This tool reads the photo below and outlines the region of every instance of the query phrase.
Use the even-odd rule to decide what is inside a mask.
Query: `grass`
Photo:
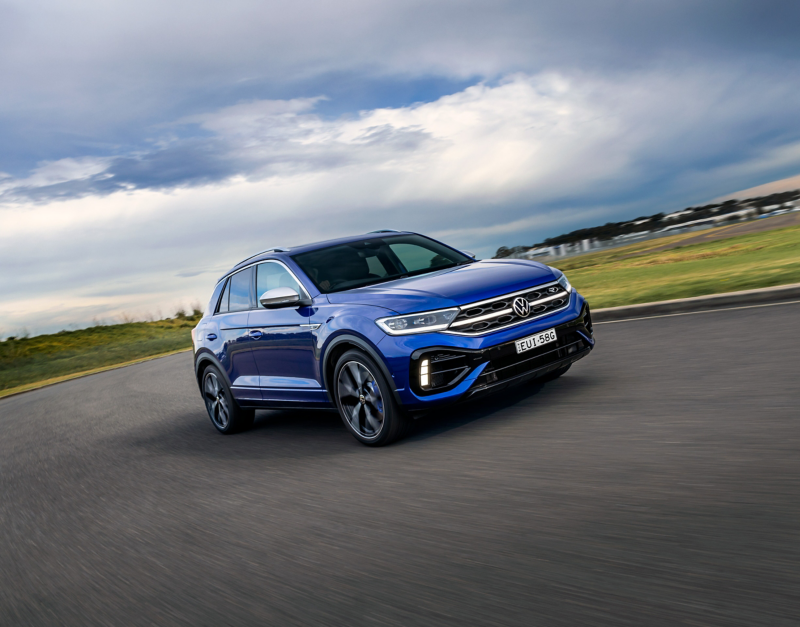
[[[681,246],[668,250],[652,252],[652,249],[693,236],[688,234],[654,240],[612,250],[567,259],[555,265],[567,274],[571,282],[590,302],[594,309],[774,286],[800,282],[800,227],[795,226],[775,230],[737,236],[705,243]]]
[[[599,308],[696,296],[800,282],[800,226],[738,236],[706,243],[681,246],[665,251],[653,250],[669,243],[677,243],[695,234],[678,235],[568,259],[555,265],[567,273],[574,286],[588,298],[594,309]],[[165,320],[102,326],[29,338],[9,339],[0,343],[0,397],[72,377],[147,358],[191,348],[190,330],[199,319],[199,315]]]
[[[0,343],[0,397],[26,388],[30,389],[34,383],[53,382],[75,374],[101,370],[121,364],[191,348],[191,328],[196,325],[199,316],[189,316],[151,322],[138,322],[94,327],[75,331],[62,331],[58,333],[27,338],[8,339]]]

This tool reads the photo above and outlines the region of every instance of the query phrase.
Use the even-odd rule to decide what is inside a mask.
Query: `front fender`
[[[335,406],[335,400],[332,393],[332,382],[328,380],[327,373],[335,367],[330,356],[336,353],[335,348],[343,344],[353,345],[369,355],[378,366],[390,386],[394,398],[398,405],[402,405],[402,401],[396,387],[395,379],[377,347],[364,337],[348,332],[343,332],[330,338],[324,346],[322,353],[321,365],[323,384],[331,401]]]

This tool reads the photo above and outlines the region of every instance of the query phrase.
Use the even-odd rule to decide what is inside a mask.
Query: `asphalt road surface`
[[[231,437],[218,435],[207,418],[191,374],[191,354],[181,354],[65,383],[0,401],[0,626],[21,625],[800,625],[800,304],[774,306],[597,325],[598,348],[560,380],[423,418],[410,438],[382,450],[363,447],[350,436],[333,413],[263,412],[252,431]]]

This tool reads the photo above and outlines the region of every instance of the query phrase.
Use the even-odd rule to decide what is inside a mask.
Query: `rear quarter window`
[[[225,283],[225,287],[217,309],[217,313],[224,313],[228,312],[229,306],[230,284],[230,279],[227,279]]]
[[[232,312],[250,309],[251,305],[251,298],[250,296],[253,268],[251,267],[234,274],[230,279],[230,287],[225,289],[230,291],[228,310]]]

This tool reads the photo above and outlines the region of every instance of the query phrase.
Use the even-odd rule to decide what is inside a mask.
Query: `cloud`
[[[0,203],[5,199],[35,197],[58,197],[64,195],[64,185],[68,188],[80,186],[86,187],[85,182],[92,180],[98,180],[110,176],[107,172],[110,160],[106,158],[87,157],[78,159],[68,158],[40,163],[26,178],[16,179],[8,174],[0,174]]]
[[[17,2],[0,4],[0,77],[4,89],[0,107],[0,170],[19,174],[39,161],[96,154],[99,146],[112,156],[119,151],[147,147],[143,129],[246,99],[271,100],[320,95],[320,84],[349,97],[353,110],[360,108],[358,93],[372,102],[372,89],[389,90],[385,104],[392,107],[405,82],[427,77],[467,80],[495,80],[511,73],[582,72],[605,76],[661,67],[664,71],[704,68],[711,75],[719,64],[748,67],[748,74],[793,75],[800,55],[795,25],[800,22],[800,4],[791,0],[710,0],[700,3],[689,0],[588,0],[525,2],[521,0],[371,2],[364,0],[282,2],[257,0],[232,0],[228,2],[142,0],[135,3],[104,3],[94,0]],[[398,84],[394,92],[385,85],[387,77]]]
[[[507,196],[539,180],[557,184],[567,162],[577,166],[576,158],[585,158],[581,179],[587,182],[616,168],[609,154],[602,160],[591,159],[590,150],[619,135],[622,120],[600,98],[603,87],[582,85],[556,75],[533,76],[515,75],[492,87],[482,83],[434,102],[396,108],[381,108],[328,121],[312,111],[317,99],[247,102],[179,120],[181,124],[194,124],[208,135],[163,141],[151,152],[110,159],[61,160],[40,165],[32,175],[21,180],[5,179],[0,201],[17,202],[48,197],[64,198],[71,184],[75,198],[144,188],[163,189],[221,182],[237,178],[258,181],[274,177],[287,178],[316,173],[347,177],[371,172],[393,182],[376,197],[374,202],[413,201],[442,201]],[[624,150],[613,154],[624,159]]]
[[[196,126],[203,134],[180,139],[170,135],[156,142],[154,150],[113,158],[64,159],[40,164],[31,175],[21,179],[0,178],[0,203],[51,198],[78,197],[144,188],[164,189],[222,181],[238,175],[253,179],[304,172],[335,169],[363,163],[395,161],[401,154],[417,151],[430,138],[420,127],[398,125],[398,120],[376,120],[374,114],[363,114],[357,121],[326,121],[311,111],[320,98],[284,101],[253,101],[222,108],[215,112],[187,117],[176,122],[175,127]]]
[[[498,246],[531,243],[573,228],[692,204],[800,172],[798,123],[800,44],[796,34],[800,5],[795,1],[585,0],[410,1],[404,3],[232,0],[227,3],[142,0],[134,3],[44,1],[0,3],[0,224],[0,333],[22,328],[46,330],[116,312],[137,313],[205,296],[219,273],[240,258],[273,244],[287,245],[383,227],[408,228],[436,235],[487,256]]]
[[[11,190],[49,190],[58,185],[91,185],[72,196],[13,197],[0,207],[0,264],[9,270],[0,280],[5,302],[0,325],[8,333],[19,327],[50,329],[72,315],[77,322],[102,301],[105,314],[170,308],[172,302],[205,299],[218,275],[241,258],[272,245],[291,245],[380,228],[400,228],[426,232],[486,256],[501,244],[531,243],[552,234],[619,215],[648,213],[669,207],[686,193],[716,195],[723,185],[779,168],[800,168],[800,143],[788,141],[768,151],[749,148],[749,135],[735,132],[757,120],[764,133],[763,109],[753,113],[750,93],[732,90],[738,75],[717,76],[645,74],[611,80],[546,72],[540,75],[513,74],[494,84],[481,83],[429,103],[375,109],[329,120],[315,112],[320,100],[250,101],[177,120],[176,125],[195,124],[206,136],[164,139],[148,154],[116,159],[42,165],[25,183],[3,182]],[[766,83],[758,92],[776,102],[771,121],[796,110],[798,97],[786,86],[770,92]],[[46,294],[59,303],[59,316],[53,317],[31,294]],[[137,166],[120,166],[125,159]]]
[[[713,172],[716,177],[740,180],[799,163],[791,143],[800,139],[800,132],[785,133],[800,103],[800,91],[790,84],[774,85],[767,79],[741,90],[739,73],[730,72],[709,76],[701,72],[674,74],[648,72],[609,79],[556,73],[510,75],[493,84],[483,82],[431,102],[402,107],[383,107],[329,120],[315,110],[324,97],[250,101],[179,119],[164,127],[164,136],[152,142],[153,148],[123,156],[57,160],[39,165],[28,177],[0,179],[0,203],[108,194],[139,189],[170,189],[242,179],[253,181],[324,172],[348,177],[351,169],[384,177],[386,186],[375,201],[391,197],[393,202],[483,202],[507,200],[535,189],[537,205],[573,198],[586,202],[586,196],[606,202],[610,196],[648,184],[661,187],[682,176],[686,185]],[[174,132],[189,127],[192,132]]]

